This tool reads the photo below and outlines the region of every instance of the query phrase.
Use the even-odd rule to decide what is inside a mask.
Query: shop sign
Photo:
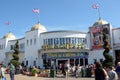
[[[68,52],[70,53],[62,52],[64,53],[47,53],[47,58],[68,58],[66,57],[72,58],[76,57],[79,58],[77,57],[87,58],[88,56],[88,52],[70,52],[72,53]]]

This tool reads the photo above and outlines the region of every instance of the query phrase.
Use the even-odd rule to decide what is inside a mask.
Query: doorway
[[[115,50],[115,65],[117,65],[117,62],[120,62],[120,50]]]
[[[58,59],[57,61],[57,65],[59,69],[61,66],[61,64],[64,64],[68,62],[68,59]]]

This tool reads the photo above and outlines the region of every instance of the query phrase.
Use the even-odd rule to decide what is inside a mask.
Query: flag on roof
[[[40,11],[38,8],[36,9],[31,10],[35,13],[39,13]]]
[[[99,4],[93,4],[92,7],[94,9],[98,9],[99,8]]]
[[[10,25],[12,23],[10,21],[6,21],[5,23],[6,25]]]

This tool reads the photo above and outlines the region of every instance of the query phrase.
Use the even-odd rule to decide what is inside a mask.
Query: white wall
[[[40,59],[38,60],[38,56],[39,56],[38,50],[40,49],[40,42],[41,42],[41,39],[39,38],[39,36],[41,32],[44,32],[39,30],[30,31],[26,32],[26,34],[25,34],[25,59],[28,60],[29,62],[28,62],[28,66],[30,66],[30,65],[33,66],[33,61],[36,61],[37,66],[42,66],[41,62],[42,63],[42,59]],[[30,41],[32,39],[32,44],[30,45]],[[34,44],[34,39],[36,39],[36,43]],[[27,40],[29,40],[29,42],[27,46]],[[40,58],[40,57],[39,57]],[[39,62],[38,62],[39,61]]]
[[[104,59],[103,52],[105,50],[93,50],[95,51],[90,51],[89,54],[89,61],[88,59],[89,63],[89,64],[93,64],[94,63],[94,59],[97,59],[95,60],[100,61],[100,59]]]
[[[0,64],[5,58],[5,53],[6,43],[6,39],[0,39],[0,45],[2,46],[0,50]]]

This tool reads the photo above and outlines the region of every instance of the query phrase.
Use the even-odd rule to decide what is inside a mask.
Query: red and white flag
[[[98,9],[99,8],[99,4],[93,4],[92,7],[94,9]]]
[[[41,11],[38,9],[33,9],[32,11],[35,13],[39,13]]]
[[[12,23],[10,21],[6,21],[5,23],[6,25],[10,25]]]

